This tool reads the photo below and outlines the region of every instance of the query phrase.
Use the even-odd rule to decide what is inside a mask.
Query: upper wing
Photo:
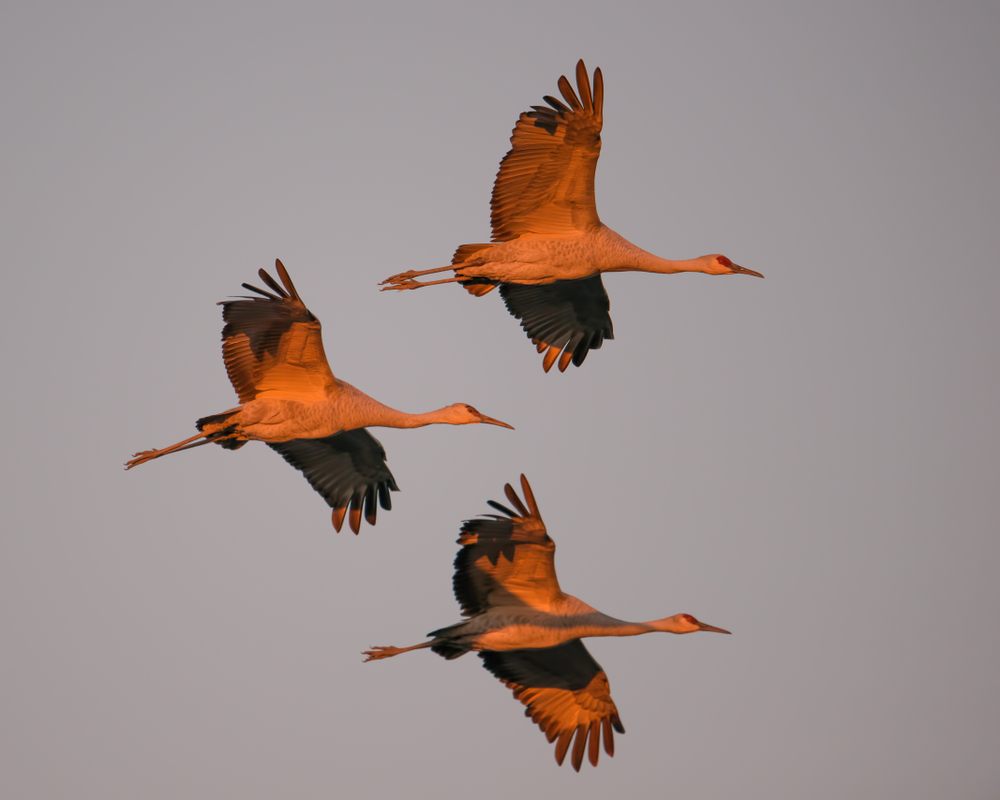
[[[575,733],[572,760],[573,768],[579,771],[589,736],[589,759],[594,767],[598,762],[601,733],[603,728],[605,750],[610,757],[614,755],[613,729],[621,733],[625,732],[611,696],[607,676],[579,639],[575,639],[553,648],[479,652],[485,667],[513,691],[514,697],[527,706],[525,714],[538,724],[550,743],[558,739],[555,752],[556,761],[561,766]]]
[[[507,241],[525,234],[557,235],[574,233],[600,223],[594,199],[594,178],[601,145],[600,137],[603,121],[603,77],[599,68],[595,71],[593,95],[584,62],[579,60],[576,70],[579,98],[565,76],[560,77],[558,86],[569,107],[549,95],[543,98],[552,108],[534,105],[532,111],[522,113],[511,135],[512,147],[501,162],[494,186],[491,203],[492,237],[494,241]]]
[[[609,313],[610,303],[600,273],[588,278],[537,285],[505,283],[500,285],[500,293],[510,313],[521,321],[521,326],[540,352],[548,350],[543,361],[543,368],[547,373],[558,356],[560,371],[565,371],[571,361],[576,366],[581,366],[589,350],[601,348],[604,339],[614,339],[612,323]]]
[[[521,482],[527,509],[509,484],[504,487],[507,498],[516,507],[517,512],[491,500],[489,504],[510,518],[495,515],[466,521],[463,525],[458,543],[463,546],[456,556],[453,584],[455,594],[465,617],[481,613],[492,606],[513,605],[526,605],[545,610],[564,596],[559,586],[554,567],[555,545],[548,535],[526,478],[522,474]]]
[[[229,377],[242,404],[259,397],[320,402],[336,389],[336,382],[325,355],[322,342],[320,321],[304,306],[280,260],[276,260],[276,268],[285,288],[280,287],[262,268],[258,275],[276,294],[271,293],[245,283],[243,287],[262,296],[223,301],[223,355]]]
[[[359,532],[362,509],[369,524],[374,525],[376,521],[376,499],[386,511],[391,509],[390,491],[399,491],[394,479],[386,464],[386,454],[381,444],[364,427],[317,439],[301,439],[266,444],[282,455],[288,463],[303,472],[310,484],[327,502],[333,509],[332,518],[335,529],[340,532],[346,514],[350,505],[349,525],[355,534]]]

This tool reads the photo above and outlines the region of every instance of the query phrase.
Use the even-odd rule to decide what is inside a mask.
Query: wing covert
[[[222,301],[224,325],[222,334],[224,359],[229,377],[242,404],[260,397],[317,402],[323,400],[336,390],[336,382],[327,360],[323,346],[320,322],[304,305],[280,260],[275,260],[278,274],[284,284],[284,289],[262,269],[257,274],[273,290],[274,294],[245,283],[243,287],[262,296]]]
[[[510,149],[501,162],[494,186],[491,202],[492,241],[507,241],[526,234],[565,235],[581,231],[600,223],[594,199],[594,179],[601,146],[600,135],[603,123],[603,77],[600,69],[595,70],[593,93],[584,62],[579,60],[576,69],[579,98],[564,75],[558,82],[560,91],[569,106],[550,96],[543,97],[550,107],[533,105],[531,111],[522,113],[512,132]]]
[[[492,515],[467,521],[463,524],[458,542],[461,546],[454,563],[453,589],[464,616],[480,614],[491,606],[526,605],[544,610],[564,597],[557,580],[554,564],[555,544],[548,535],[526,478],[522,474],[521,484],[527,506],[523,503],[509,484],[505,486],[505,494],[517,511],[492,501],[488,504],[506,516]]]
[[[322,496],[333,510],[332,517],[334,527],[339,532],[349,510],[349,525],[355,534],[359,533],[362,512],[370,526],[376,523],[377,504],[387,511],[391,509],[390,491],[399,491],[395,481],[386,464],[386,455],[381,443],[364,428],[360,428],[317,439],[299,439],[286,442],[266,443],[291,465],[302,472],[314,490]]]
[[[578,638],[561,645],[552,648],[503,651],[479,651],[484,666],[513,692],[515,698],[527,707],[525,713],[542,729],[550,743],[556,741],[555,756],[558,764],[562,764],[575,736],[572,751],[572,766],[579,772],[586,749],[592,766],[597,766],[602,731],[604,735],[604,748],[609,757],[614,755],[613,731],[625,732],[612,697],[606,674]]]

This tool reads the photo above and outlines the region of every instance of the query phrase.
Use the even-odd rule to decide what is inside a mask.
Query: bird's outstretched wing
[[[594,72],[593,94],[585,63],[581,59],[575,68],[579,97],[565,76],[560,77],[558,86],[568,106],[550,95],[543,98],[551,107],[533,106],[531,111],[522,113],[511,135],[512,147],[501,162],[494,186],[491,203],[492,237],[494,241],[507,241],[526,234],[563,235],[578,232],[600,223],[594,199],[594,178],[601,145],[600,135],[603,123],[603,78],[600,68]]]
[[[355,534],[359,533],[362,511],[369,525],[376,524],[377,502],[386,510],[391,510],[390,491],[397,491],[398,487],[386,464],[386,454],[380,442],[363,427],[322,438],[296,440],[266,444],[284,457],[287,462],[303,473],[310,484],[327,502],[333,510],[332,519],[335,529],[339,532],[349,509],[349,525]]]
[[[221,301],[225,324],[222,334],[224,359],[229,377],[242,404],[260,397],[320,402],[336,390],[336,382],[324,352],[320,321],[305,307],[281,261],[276,259],[276,268],[284,288],[262,269],[258,273],[261,279],[275,294],[245,283],[243,287],[262,296]]]
[[[520,320],[521,325],[540,353],[544,351],[543,368],[547,373],[558,359],[559,371],[565,371],[571,361],[576,367],[582,364],[590,350],[600,349],[605,339],[614,339],[612,323],[609,313],[610,303],[602,281],[601,274],[587,278],[536,285],[508,283],[500,284],[500,293],[511,315]]]
[[[560,589],[554,567],[555,544],[548,536],[526,477],[521,475],[521,484],[527,507],[508,483],[505,487],[506,496],[516,511],[490,500],[489,505],[507,516],[492,515],[467,521],[463,524],[458,542],[461,546],[454,563],[453,589],[464,616],[473,616],[493,606],[524,605],[545,610],[564,596]]]
[[[593,766],[597,766],[602,730],[604,735],[604,749],[610,757],[614,755],[614,731],[625,732],[611,696],[607,676],[579,639],[575,639],[553,648],[479,652],[485,667],[513,691],[514,697],[526,706],[525,714],[538,724],[550,743],[556,741],[555,756],[558,764],[562,764],[573,739],[572,766],[579,772],[589,737],[589,760]]]

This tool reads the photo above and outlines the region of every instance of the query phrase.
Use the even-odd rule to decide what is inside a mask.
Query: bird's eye
[[[718,260],[720,264],[726,267],[732,267],[732,262],[728,257],[724,256],[718,256]]]

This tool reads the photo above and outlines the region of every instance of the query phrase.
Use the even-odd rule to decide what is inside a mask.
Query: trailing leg
[[[414,278],[426,275],[433,274],[455,269],[454,264],[447,266],[428,270],[420,271],[412,270],[394,275],[381,282],[379,285],[402,283]]]
[[[403,648],[399,648],[391,646],[373,646],[371,650],[367,651],[362,651],[364,655],[368,656],[363,663],[370,661],[391,657],[408,651],[430,647],[433,643],[433,640],[412,646]]]
[[[126,462],[125,466],[127,471],[133,467],[164,455],[182,450],[188,449],[210,443],[211,439],[208,438],[211,434],[200,433],[196,435],[161,450],[153,449],[134,453],[132,459]]]
[[[434,285],[452,282],[469,280],[467,277],[457,276],[452,278],[426,282],[420,282],[413,280],[402,280],[392,285],[384,286],[380,291],[414,289]]]
[[[198,434],[161,450],[153,449],[134,453],[132,459],[126,462],[126,470],[138,465],[167,454],[184,450],[215,442],[229,449],[237,449],[245,443],[246,439],[236,433],[236,426],[231,423],[232,418],[242,409],[238,407],[222,413],[205,417],[197,420],[196,425],[199,430]]]

